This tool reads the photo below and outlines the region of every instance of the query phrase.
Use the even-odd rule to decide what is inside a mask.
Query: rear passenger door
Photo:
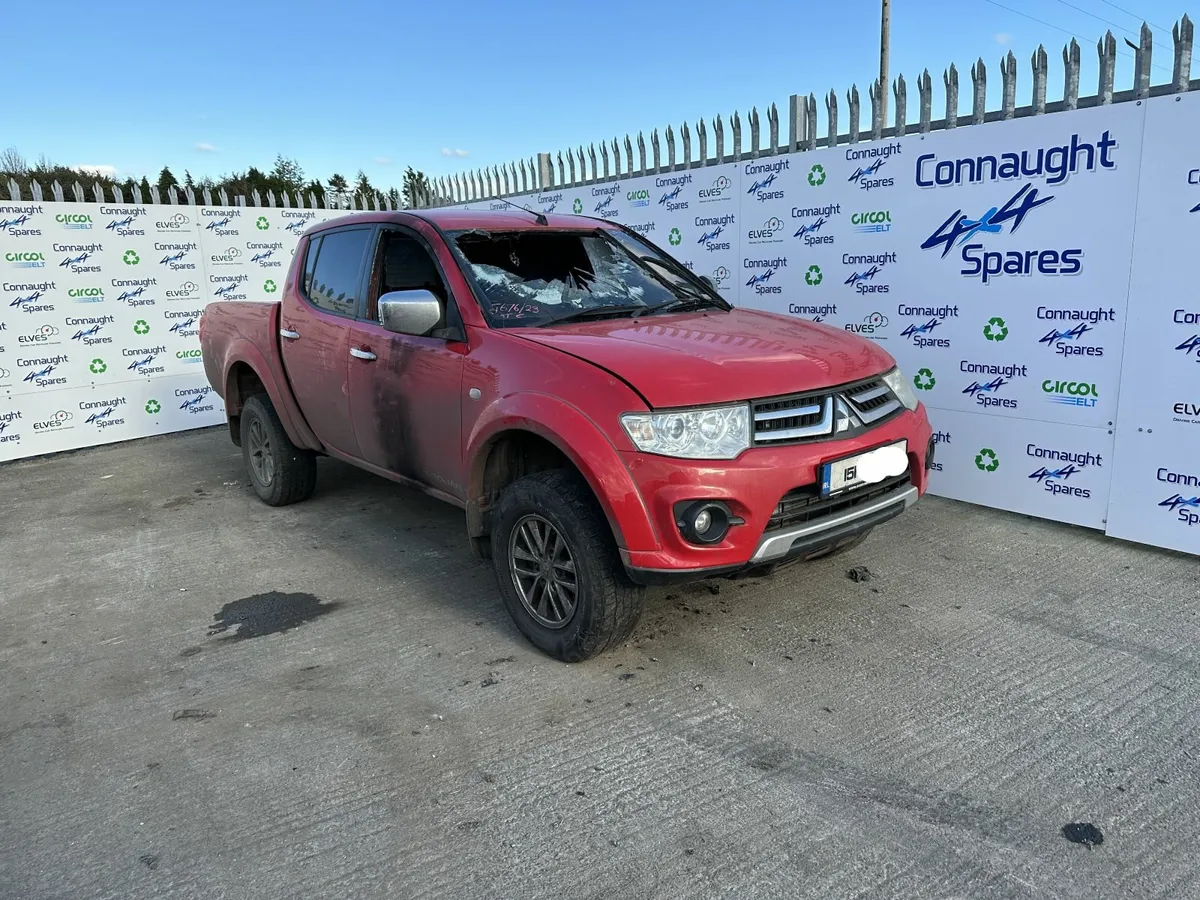
[[[356,459],[360,454],[351,417],[348,380],[350,329],[363,310],[374,226],[364,225],[319,232],[308,241],[304,269],[294,294],[281,310],[280,344],[284,366],[297,401],[311,429],[326,448]]]

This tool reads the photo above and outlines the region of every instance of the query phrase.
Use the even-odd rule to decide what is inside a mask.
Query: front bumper
[[[751,448],[732,461],[689,461],[631,452],[621,454],[653,522],[659,546],[652,548],[623,548],[620,553],[631,579],[644,584],[679,583],[767,568],[849,539],[904,512],[927,488],[927,465],[930,460],[932,432],[923,407],[914,412],[905,412],[880,426],[847,439],[785,446]],[[909,476],[819,502],[814,496],[820,465],[825,462],[902,439],[908,442]],[[675,506],[681,502],[700,499],[724,501],[744,523],[731,527],[724,539],[714,545],[698,546],[684,539],[675,523]],[[803,514],[788,517],[781,514],[790,504],[799,504]]]

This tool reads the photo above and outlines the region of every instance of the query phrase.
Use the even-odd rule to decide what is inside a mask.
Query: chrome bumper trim
[[[762,539],[749,562],[755,564],[767,562],[787,555],[792,545],[797,539],[834,529],[879,512],[897,504],[903,504],[904,510],[916,503],[919,497],[918,487],[910,486],[866,504],[767,536]]]

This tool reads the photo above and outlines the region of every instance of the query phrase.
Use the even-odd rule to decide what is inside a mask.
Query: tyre
[[[542,652],[569,663],[585,660],[621,643],[630,635],[641,614],[645,590],[630,581],[620,561],[609,525],[585,482],[575,474],[561,470],[539,472],[515,481],[504,490],[497,505],[491,541],[494,567],[502,597],[519,630]]]
[[[268,397],[264,394],[257,394],[247,399],[242,410],[240,420],[241,445],[248,475],[255,493],[270,506],[282,506],[306,500],[313,494],[316,478],[316,460],[313,452],[295,447],[288,437]]]

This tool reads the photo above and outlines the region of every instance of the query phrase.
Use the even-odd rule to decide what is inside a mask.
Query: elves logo
[[[727,176],[721,175],[716,178],[711,188],[702,189],[698,191],[699,203],[712,202],[732,199],[725,194],[731,186],[731,181]]]

